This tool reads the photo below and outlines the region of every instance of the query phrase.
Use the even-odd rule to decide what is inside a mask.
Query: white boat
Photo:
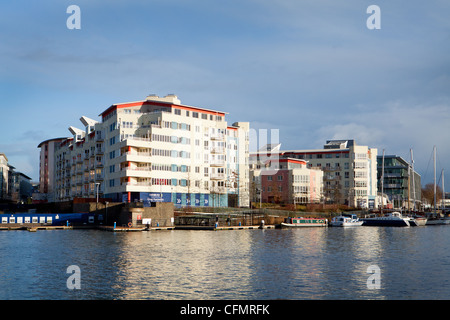
[[[447,216],[442,217],[441,215],[436,216],[430,215],[427,220],[426,223],[426,225],[450,225],[450,217],[445,217]]]
[[[284,228],[289,228],[308,227],[327,227],[328,225],[328,221],[327,219],[319,218],[310,218],[296,217],[294,218],[287,218],[284,220],[286,221],[281,223],[281,227]]]
[[[339,227],[347,227],[360,226],[365,222],[361,220],[354,214],[343,214],[341,215],[333,218],[330,223],[330,226]]]
[[[413,223],[414,219],[409,217],[403,217],[401,213],[399,212],[392,212],[380,217],[364,218],[360,219],[364,222],[362,226],[393,226],[398,227],[413,226],[417,226],[414,222]]]
[[[428,219],[426,217],[420,216],[415,216],[414,215],[413,220],[410,221],[410,225],[414,226],[413,225],[413,223],[417,226],[425,226],[427,223]]]

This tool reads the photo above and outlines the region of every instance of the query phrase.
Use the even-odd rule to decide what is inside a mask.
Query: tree
[[[424,188],[422,188],[422,201],[425,202],[430,203],[428,204],[434,205],[434,184],[432,183],[428,183],[430,184],[426,184]],[[442,197],[442,191],[440,187],[438,186],[436,186],[436,202],[438,202]]]

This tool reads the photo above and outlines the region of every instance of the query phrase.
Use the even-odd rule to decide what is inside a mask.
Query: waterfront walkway
[[[271,229],[276,228],[276,225],[262,225],[240,226],[208,226],[188,225],[164,227],[155,226],[155,227],[140,226],[136,227],[120,226],[55,226],[36,223],[37,224],[0,224],[0,230],[26,230],[33,232],[40,230],[57,230],[80,229],[97,229],[105,231],[118,232],[137,232],[148,231],[171,230],[210,230],[214,231],[231,230],[265,229]]]
[[[35,224],[0,224],[0,230],[27,230],[32,232],[40,230],[64,230],[71,229],[74,227],[70,226],[60,226],[44,225],[37,223]]]
[[[99,227],[100,230],[116,232],[126,232],[147,231],[170,230],[211,230],[215,231],[228,230],[233,230],[256,229],[266,229],[275,228],[275,225],[255,226],[216,226],[218,227],[212,226],[195,226],[185,225],[183,226],[161,227],[124,227],[102,226]]]

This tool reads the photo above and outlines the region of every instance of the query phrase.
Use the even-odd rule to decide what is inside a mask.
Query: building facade
[[[6,200],[8,197],[8,186],[9,174],[8,159],[4,153],[0,153],[0,200]]]
[[[307,167],[307,162],[299,159],[282,158],[267,161],[264,166],[251,170],[251,177],[255,190],[259,190],[259,194],[255,193],[258,197],[261,197],[260,201],[264,203],[297,204],[320,203],[322,199],[323,183],[323,173],[320,169]],[[257,202],[256,198],[252,201]]]
[[[346,204],[354,207],[371,208],[378,208],[377,185],[377,149],[357,145],[354,140],[328,140],[322,149],[300,150],[285,150],[259,151],[251,155],[250,164],[258,163],[264,158],[268,159],[274,157],[283,158],[300,159],[306,161],[308,168],[318,168],[322,170],[323,174],[323,180],[322,199],[324,203]]]
[[[393,155],[377,156],[378,166],[378,189],[384,193],[392,204],[394,208],[414,209],[415,208],[418,210],[421,206],[421,177],[417,172],[413,170],[410,164],[400,156]]]
[[[38,148],[40,148],[39,163],[39,193],[41,197],[39,200],[53,202],[55,178],[55,170],[52,169],[55,167],[54,160],[55,162],[55,148],[63,141],[68,138],[57,138],[55,139],[45,140],[38,145]]]
[[[103,197],[122,202],[142,201],[145,205],[154,202],[171,202],[180,206],[249,206],[249,196],[248,137],[249,122],[237,122],[230,125],[225,120],[226,112],[185,105],[173,94],[162,98],[151,94],[145,100],[112,105],[100,114],[101,121],[96,121],[84,116],[80,118],[84,128],[69,127],[72,137],[64,140],[55,149],[55,196],[57,201],[69,200],[78,197]]]
[[[25,202],[32,199],[30,199],[32,192],[31,178],[21,172],[15,171],[16,168],[8,163],[8,159],[4,153],[0,153],[0,201],[3,202],[14,202],[12,203]]]

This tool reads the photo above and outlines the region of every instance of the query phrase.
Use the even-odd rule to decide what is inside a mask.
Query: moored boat
[[[328,220],[323,218],[310,218],[296,217],[294,218],[287,218],[286,217],[285,222],[280,223],[282,228],[303,227],[324,227],[328,226]]]
[[[446,216],[436,215],[430,215],[427,220],[426,223],[426,225],[450,225],[450,217]]]
[[[364,222],[358,218],[355,214],[343,214],[339,216],[334,218],[330,221],[330,226],[342,227],[346,227],[361,226]]]
[[[427,223],[428,219],[426,217],[418,216],[414,216],[412,221],[417,225],[415,226],[425,226]],[[411,220],[410,223],[411,225]]]
[[[364,222],[362,226],[393,226],[398,227],[415,226],[414,222],[410,224],[410,221],[414,220],[413,218],[405,217],[404,218],[400,212],[392,212],[380,217],[364,218],[360,219]]]

